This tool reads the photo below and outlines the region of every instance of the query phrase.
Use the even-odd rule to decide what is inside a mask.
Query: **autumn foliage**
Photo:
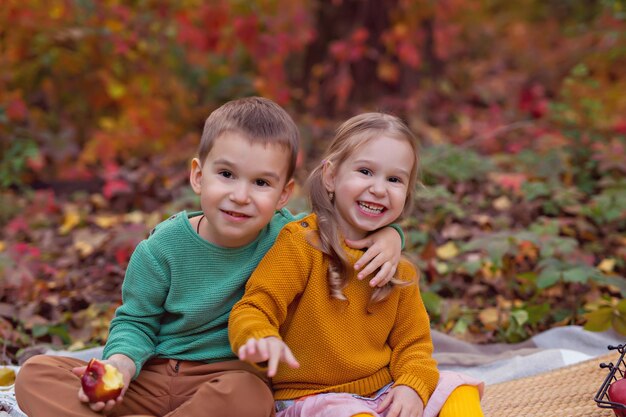
[[[177,210],[197,207],[186,184],[188,161],[193,154],[205,116],[228,99],[254,94],[270,97],[288,109],[302,128],[305,152],[299,174],[301,179],[320,153],[338,121],[364,110],[392,111],[404,117],[423,142],[423,183],[414,214],[406,221],[407,253],[422,268],[425,299],[435,327],[478,342],[517,341],[557,324],[585,324],[596,331],[612,327],[626,334],[626,158],[626,5],[623,0],[545,1],[393,0],[377,1],[343,0],[183,1],[5,0],[0,8],[0,337],[5,347],[5,360],[14,361],[24,347],[44,342],[80,347],[105,341],[108,322],[119,302],[119,288],[130,252],[154,224]],[[305,207],[297,197],[292,206]]]

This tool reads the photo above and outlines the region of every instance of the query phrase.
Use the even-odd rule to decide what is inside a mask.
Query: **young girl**
[[[420,417],[440,379],[434,358],[429,319],[420,296],[417,270],[405,259],[399,264],[395,278],[383,287],[374,289],[357,279],[353,266],[363,253],[345,246],[344,239],[361,239],[370,233],[395,221],[407,211],[413,198],[418,168],[417,142],[407,126],[396,117],[380,113],[367,113],[351,118],[340,127],[322,162],[311,174],[309,180],[312,214],[285,227],[248,282],[244,297],[233,308],[229,322],[229,335],[233,349],[243,361],[267,362],[268,376],[273,377],[273,388],[279,417],[317,416],[350,417],[359,416]],[[480,409],[477,391],[468,396],[463,392],[462,403],[468,398]],[[461,410],[459,416],[481,416]],[[278,366],[282,360],[289,366]]]

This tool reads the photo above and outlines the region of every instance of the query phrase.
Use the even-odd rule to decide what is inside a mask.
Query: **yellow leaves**
[[[100,227],[104,229],[109,229],[122,223],[139,224],[145,225],[146,227],[150,229],[157,225],[161,221],[163,220],[163,216],[157,212],[147,213],[139,211],[133,211],[123,215],[102,214],[94,217],[93,222]]]
[[[409,122],[412,129],[417,133],[419,137],[428,137],[430,142],[434,144],[439,145],[447,143],[448,138],[445,134],[441,128],[433,126],[429,124],[425,121],[418,115],[413,115],[409,117]]]
[[[501,313],[498,308],[493,307],[489,307],[484,309],[479,312],[478,317],[481,323],[482,323],[486,330],[497,330],[500,325],[502,321]]]
[[[63,223],[58,230],[60,235],[67,235],[71,233],[72,237],[72,247],[78,254],[83,259],[102,249],[102,248],[111,238],[111,231],[113,231],[122,224],[138,224],[145,225],[147,229],[153,228],[162,220],[162,216],[158,212],[152,213],[144,213],[139,211],[135,211],[122,215],[109,214],[105,213],[91,216],[87,219],[84,219],[77,207],[68,204],[63,219]],[[96,226],[100,229],[92,227],[87,227],[89,223]],[[0,240],[0,253],[3,248],[3,244]]]
[[[98,215],[94,217],[93,222],[98,226],[103,229],[108,229],[119,224],[121,221],[120,217],[115,215]]]
[[[71,205],[67,204],[64,215],[63,224],[59,228],[59,232],[62,236],[67,234],[80,224],[81,220],[81,216],[76,206]]]
[[[584,315],[587,320],[584,326],[585,330],[598,331],[605,331],[612,327],[616,331],[622,335],[626,335],[626,299],[618,300],[613,298],[611,301],[595,305],[591,304],[586,305],[587,308],[593,309]]]
[[[110,117],[101,117],[98,121],[98,123],[101,128],[106,131],[113,131],[116,126],[116,124],[115,119],[114,119]]]
[[[497,282],[502,276],[502,270],[494,265],[494,263],[488,260],[483,261],[480,269],[483,279],[487,282]]]
[[[4,241],[0,241],[0,252],[3,252],[6,248],[6,243]]]
[[[72,319],[81,330],[77,333],[73,334],[74,344],[74,348],[79,348],[85,341],[90,342],[94,340],[106,340],[108,333],[108,326],[114,315],[116,305],[107,303],[99,304],[90,304],[86,309],[74,313]]]
[[[409,32],[409,29],[407,25],[403,23],[396,23],[393,27],[393,35],[399,39],[403,39],[406,38]]]
[[[104,26],[110,31],[115,33],[123,31],[125,27],[124,23],[120,20],[107,19],[104,23]]]
[[[49,16],[53,19],[58,19],[62,17],[63,17],[64,11],[64,7],[62,3],[61,3],[56,2],[49,10]]]
[[[607,259],[603,259],[598,265],[597,268],[601,271],[607,273],[612,273],[614,269],[616,264],[616,260],[612,258],[605,258]]]
[[[493,201],[492,205],[496,210],[501,211],[506,211],[510,209],[512,205],[511,201],[510,200],[507,196],[501,196],[499,197]]]
[[[127,91],[125,85],[113,80],[110,80],[107,85],[107,92],[110,97],[115,100],[119,99],[125,96]]]
[[[127,222],[137,224],[143,223],[145,216],[144,212],[138,211],[135,211],[128,213],[124,216],[124,220]]]
[[[67,350],[73,352],[82,350],[87,348],[84,341],[80,340],[78,340],[74,342],[69,346],[68,345]]]
[[[390,83],[395,83],[398,81],[400,73],[398,66],[391,62],[385,60],[380,62],[377,67],[377,75],[379,79],[385,82]]]
[[[160,214],[156,212],[152,212],[154,213],[147,214],[147,216],[146,216],[143,224],[147,226],[148,230],[153,228],[163,220]]]
[[[450,241],[436,249],[436,253],[438,257],[442,259],[447,260],[451,259],[455,257],[459,254],[459,250],[454,242]]]
[[[434,264],[434,266],[438,274],[443,275],[444,275],[449,272],[450,269],[446,262],[437,262],[437,260]]]
[[[142,39],[137,42],[137,50],[144,53],[148,52],[150,48],[150,44],[144,40]]]
[[[96,232],[86,229],[81,229],[74,233],[73,238],[73,246],[78,252],[82,258],[85,258],[92,254],[96,250],[101,248],[108,238],[108,234],[101,232]]]

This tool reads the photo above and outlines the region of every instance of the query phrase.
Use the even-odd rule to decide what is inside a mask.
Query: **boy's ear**
[[[283,208],[288,202],[288,201],[292,194],[294,189],[295,183],[294,179],[290,179],[284,187],[281,193],[280,197],[276,206],[276,210],[279,210]]]
[[[322,181],[324,186],[328,192],[334,192],[335,188],[334,180],[335,178],[334,174],[334,170],[330,162],[326,162],[322,168]]]
[[[191,162],[190,179],[190,184],[194,192],[198,195],[200,194],[201,188],[202,170],[202,166],[198,158],[194,158]]]

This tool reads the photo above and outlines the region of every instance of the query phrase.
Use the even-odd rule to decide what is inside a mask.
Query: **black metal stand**
[[[607,392],[609,387],[613,382],[625,377],[626,371],[626,364],[624,360],[626,349],[626,344],[621,344],[617,346],[608,346],[608,350],[617,350],[620,354],[620,355],[615,365],[612,363],[601,363],[599,368],[608,368],[609,372],[596,394],[594,398],[598,407],[619,410],[626,415],[626,405],[610,401]]]

